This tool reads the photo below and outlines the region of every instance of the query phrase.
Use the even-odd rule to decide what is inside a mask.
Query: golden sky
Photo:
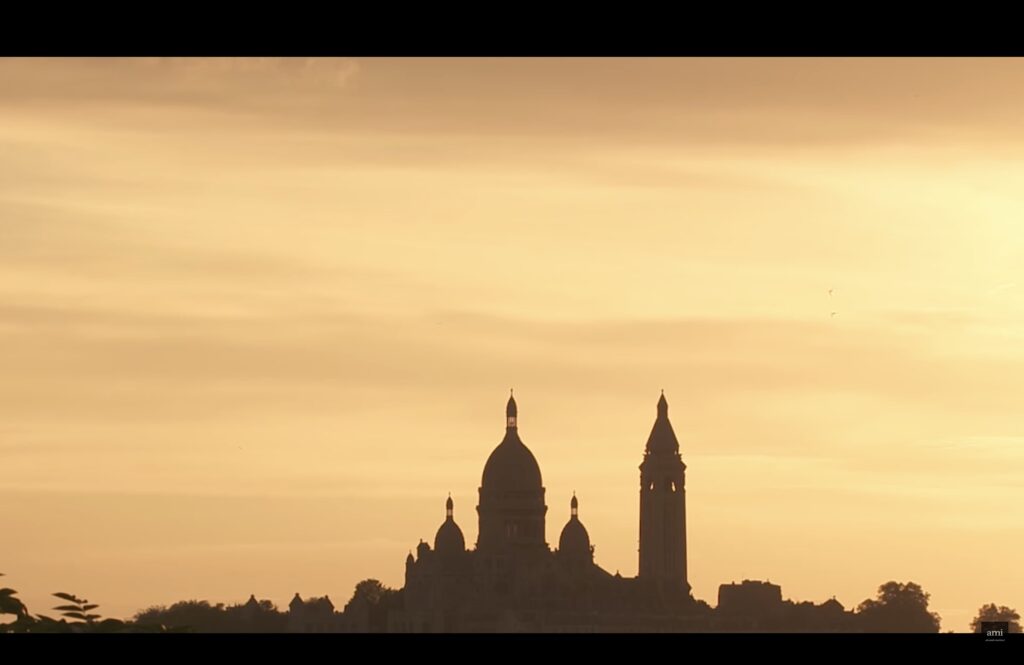
[[[55,590],[83,595],[114,616],[187,598],[240,603],[252,593],[284,606],[295,592],[347,601],[356,582],[369,576],[400,587],[406,553],[440,526],[448,491],[468,543],[476,540],[476,494],[484,461],[503,436],[507,389],[515,386],[522,438],[540,461],[549,506],[547,540],[556,544],[574,489],[601,566],[636,575],[639,463],[662,387],[687,466],[689,569],[695,595],[715,605],[719,583],[768,578],[792,599],[858,604],[888,579],[922,583],[947,630],[963,631],[982,603],[1024,606],[1024,414],[1024,61],[992,59],[419,59],[299,60],[252,59],[2,60],[0,77],[0,571],[35,613],[49,609]]]

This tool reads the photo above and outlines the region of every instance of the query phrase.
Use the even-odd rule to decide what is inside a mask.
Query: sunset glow
[[[983,602],[1023,607],[1024,479],[1024,61],[993,59],[336,59],[8,59],[0,59],[0,518],[4,531],[0,570],[30,608],[49,609],[55,590],[82,594],[114,617],[189,598],[242,603],[252,593],[285,606],[294,593],[329,595],[340,608],[365,577],[401,586],[405,555],[441,525],[449,491],[468,544],[475,543],[477,494],[484,462],[503,436],[509,387],[515,388],[519,432],[540,463],[546,490],[548,543],[557,541],[574,490],[601,567],[637,574],[638,467],[663,388],[686,466],[689,578],[695,596],[714,605],[719,584],[750,578],[777,582],[787,598],[857,605],[890,578],[921,583],[946,630],[964,631]]]

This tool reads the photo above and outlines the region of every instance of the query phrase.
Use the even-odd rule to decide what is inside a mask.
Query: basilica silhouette
[[[719,585],[716,607],[692,597],[687,565],[685,471],[677,438],[669,419],[667,401],[663,393],[656,404],[656,416],[639,465],[640,496],[638,576],[629,578],[607,572],[594,561],[594,548],[580,516],[581,503],[574,494],[569,503],[569,515],[554,550],[546,540],[547,507],[540,465],[519,436],[517,403],[511,396],[507,403],[505,435],[484,464],[477,508],[478,542],[470,549],[456,520],[454,503],[450,495],[445,504],[445,517],[431,544],[422,541],[406,560],[404,588],[388,589],[374,579],[363,580],[340,614],[328,597],[302,599],[297,593],[289,606],[288,632],[489,632],[845,632],[859,629],[854,612],[847,610],[833,597],[820,604],[783,599],[780,585],[751,579]]]
[[[407,558],[402,608],[388,615],[388,632],[451,632],[636,631],[700,629],[706,621],[705,604],[693,601],[687,576],[685,466],[680,455],[679,444],[668,417],[668,403],[662,393],[640,466],[639,575],[633,579],[604,571],[594,560],[594,548],[580,516],[580,503],[575,494],[570,501],[568,519],[553,551],[546,540],[547,505],[540,467],[534,455],[519,437],[517,401],[511,396],[507,403],[505,435],[486,461],[479,490],[477,544],[470,550],[456,521],[454,500],[447,498],[445,519],[434,536],[433,547],[423,540]]]

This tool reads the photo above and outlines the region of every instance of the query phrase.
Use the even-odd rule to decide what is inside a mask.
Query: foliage
[[[0,624],[0,632],[21,632],[32,620],[25,605],[20,599],[16,597],[17,591],[10,588],[4,587],[0,589],[0,615],[12,615],[16,618],[13,622]],[[1,572],[0,576],[4,576]]]
[[[16,591],[8,588],[0,589],[0,614],[11,614],[16,616],[15,622],[0,625],[0,632],[35,633],[75,633],[138,632],[146,628],[131,626],[117,619],[103,619],[101,615],[94,612],[99,606],[69,593],[61,592],[52,594],[65,603],[52,608],[62,614],[60,620],[44,615],[31,615],[20,599],[16,598]]]
[[[19,617],[26,616],[28,613],[27,609],[21,600],[16,597],[17,592],[13,589],[4,587],[0,589],[0,614],[7,614]]]
[[[61,592],[52,595],[64,602],[52,609],[60,613],[58,618],[42,615],[32,616],[13,588],[1,588],[0,593],[0,615],[14,615],[15,621],[0,624],[0,632],[49,633],[159,632],[285,632],[287,625],[287,614],[282,614],[270,600],[261,600],[251,604],[226,606],[222,603],[212,605],[208,602],[193,600],[176,603],[169,607],[155,606],[137,613],[131,622],[104,618],[96,612],[99,605],[69,593]]]
[[[382,604],[386,604],[394,598],[398,591],[384,585],[379,581],[375,579],[367,579],[357,583],[352,597],[345,607],[347,609],[354,604],[358,604],[365,603],[371,606],[378,606]]]
[[[170,606],[153,606],[136,614],[133,620],[137,625],[151,625],[162,626],[169,630],[186,632],[217,633],[285,632],[287,626],[287,614],[281,613],[270,600],[259,600],[253,607],[245,604],[226,606],[222,603],[212,605],[206,600],[189,600],[175,603]]]
[[[376,579],[368,579],[357,583],[352,597],[345,606],[344,611],[350,626],[354,628],[356,632],[384,632],[387,627],[387,619],[389,612],[402,607],[402,592],[386,586]]]
[[[997,606],[994,602],[980,607],[978,614],[972,621],[970,625],[971,631],[976,633],[981,631],[981,626],[982,622],[1006,622],[1010,625],[1008,629],[1010,633],[1022,633],[1022,628],[1019,613],[1015,610],[1006,606]]]
[[[856,614],[858,627],[865,632],[921,632],[938,633],[940,625],[940,616],[927,610],[930,597],[918,584],[912,582],[902,583],[891,581],[879,586],[877,598],[865,600],[857,607]]]
[[[60,611],[65,618],[77,620],[77,622],[84,623],[91,625],[102,617],[98,614],[90,614],[91,610],[98,608],[98,604],[89,604],[88,600],[78,598],[72,594],[60,592],[52,595],[69,603],[55,607],[52,609]]]

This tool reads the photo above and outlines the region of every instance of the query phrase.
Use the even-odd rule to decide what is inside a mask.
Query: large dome
[[[540,469],[535,457],[519,438],[517,430],[517,406],[514,398],[510,397],[506,409],[507,424],[505,437],[490,455],[485,465],[482,478],[482,490],[489,492],[532,492],[543,488]]]
[[[515,492],[538,491],[543,485],[539,466],[534,454],[520,441],[515,429],[509,429],[504,439],[492,452],[485,465],[482,478],[482,487],[485,491],[504,492]]]
[[[535,457],[519,438],[517,431],[518,410],[514,399],[510,398],[506,410],[506,431],[503,440],[492,452],[484,465],[477,509],[479,517],[479,530],[477,549],[481,551],[495,551],[509,548],[547,550],[545,535],[545,516],[547,509],[544,503],[544,490],[539,466]]]

